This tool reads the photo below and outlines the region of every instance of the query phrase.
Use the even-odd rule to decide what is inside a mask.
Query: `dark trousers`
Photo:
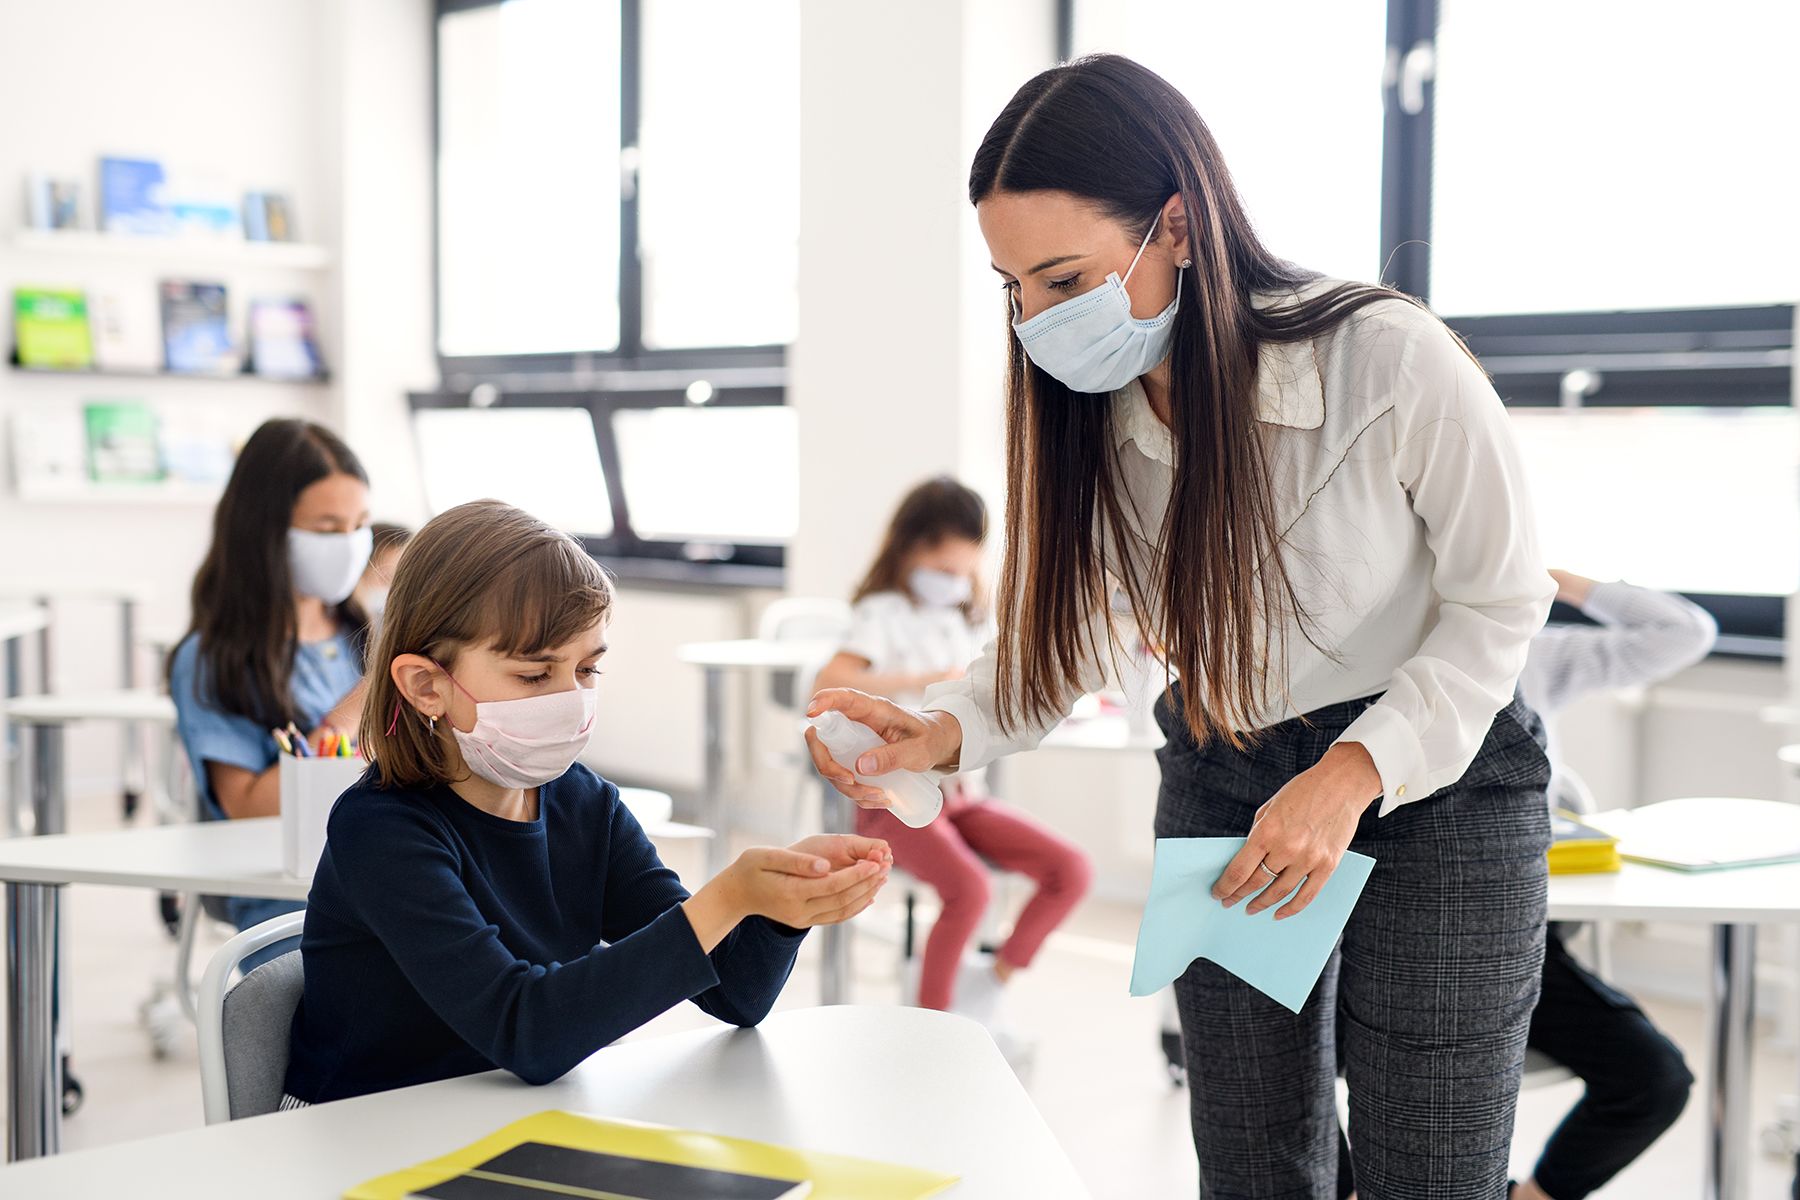
[[[1537,1001],[1545,935],[1548,764],[1536,715],[1517,701],[1497,716],[1483,747],[1459,783],[1382,818],[1372,804],[1350,844],[1377,862],[1337,950],[1301,1013],[1294,1014],[1211,963],[1198,961],[1176,982],[1202,1194],[1210,1200],[1250,1197],[1330,1200],[1337,1188],[1337,1128],[1334,1087],[1340,1044],[1350,1089],[1352,1161],[1363,1200],[1495,1200],[1506,1193],[1508,1155],[1530,1014]],[[1193,744],[1176,700],[1158,704],[1158,719],[1170,741],[1158,754],[1163,773],[1155,828],[1158,837],[1245,836],[1257,808],[1299,772],[1313,765],[1372,699],[1334,705],[1264,730],[1251,750]]]

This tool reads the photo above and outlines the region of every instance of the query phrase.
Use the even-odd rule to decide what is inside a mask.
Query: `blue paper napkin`
[[[1249,897],[1226,909],[1210,895],[1213,884],[1245,842],[1244,838],[1157,838],[1152,883],[1139,933],[1130,987],[1131,995],[1149,995],[1171,984],[1197,957],[1210,960],[1297,1013],[1311,993],[1367,881],[1376,860],[1350,851],[1307,908],[1278,922],[1273,919],[1281,904],[1248,916]]]

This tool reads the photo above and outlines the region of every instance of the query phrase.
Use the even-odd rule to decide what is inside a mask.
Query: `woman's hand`
[[[1212,888],[1212,895],[1227,907],[1255,894],[1246,911],[1253,915],[1287,899],[1275,916],[1278,921],[1302,911],[1314,899],[1339,864],[1368,805],[1381,794],[1382,783],[1368,752],[1360,743],[1344,742],[1334,745],[1316,765],[1294,777],[1258,810],[1245,846],[1234,856]]]
[[[954,768],[961,749],[962,731],[958,720],[946,713],[916,711],[852,689],[830,689],[817,693],[809,706],[808,715],[814,717],[833,710],[872,729],[889,744],[862,754],[856,765],[857,773],[872,777],[896,770],[918,771]],[[816,769],[841,793],[866,808],[885,808],[889,806],[881,790],[858,783],[853,774],[835,762],[812,728],[804,734]]]

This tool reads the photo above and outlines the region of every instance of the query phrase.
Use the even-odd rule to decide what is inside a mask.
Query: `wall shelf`
[[[330,268],[333,257],[326,246],[305,243],[259,242],[230,238],[164,237],[123,235],[90,230],[45,230],[27,229],[16,232],[12,247],[20,253],[139,260],[180,265],[196,264],[318,271]]]
[[[97,379],[160,380],[183,382],[222,383],[252,383],[262,385],[297,387],[319,387],[331,383],[330,375],[307,378],[277,378],[242,372],[218,375],[151,370],[92,368],[74,369],[36,368],[10,364],[12,376],[66,379]]]

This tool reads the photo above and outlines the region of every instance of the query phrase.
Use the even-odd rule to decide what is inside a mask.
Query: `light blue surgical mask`
[[[1073,391],[1098,394],[1115,392],[1160,363],[1168,355],[1174,318],[1179,309],[1181,272],[1177,273],[1177,294],[1165,310],[1151,319],[1134,318],[1126,286],[1155,231],[1161,214],[1157,216],[1122,280],[1115,271],[1097,288],[1049,308],[1026,321],[1015,320],[1012,326],[1030,360]]]

